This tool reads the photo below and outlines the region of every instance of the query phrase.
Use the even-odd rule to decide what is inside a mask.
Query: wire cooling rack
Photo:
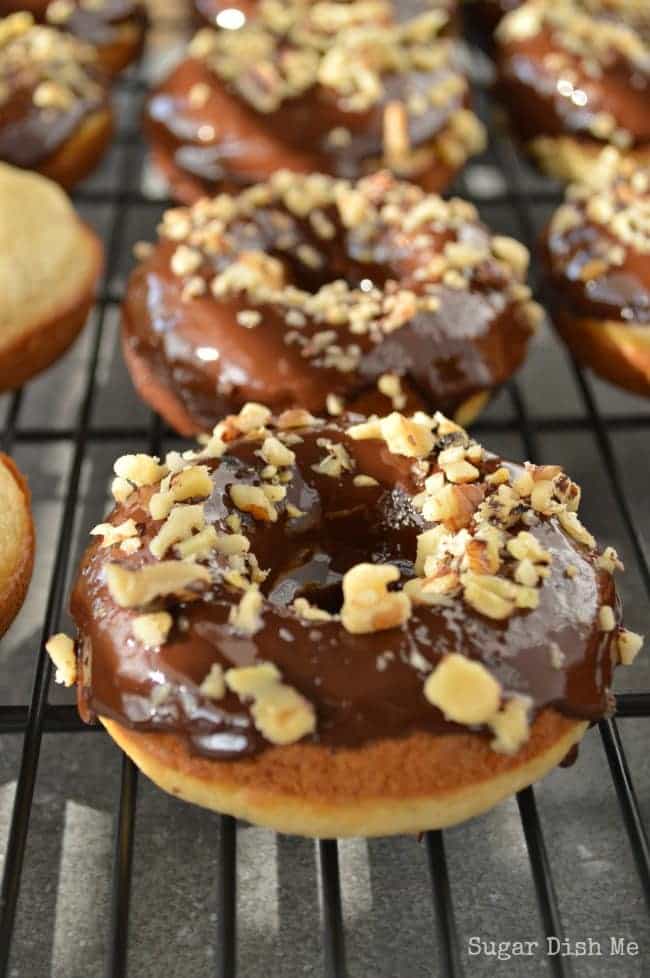
[[[116,343],[118,310],[134,240],[151,237],[166,202],[147,168],[139,121],[148,78],[187,33],[181,24],[168,22],[155,26],[144,65],[120,81],[115,94],[121,122],[114,147],[102,170],[74,195],[78,209],[104,236],[108,262],[92,322],[75,350],[43,378],[0,402],[1,448],[12,452],[31,477],[39,534],[38,568],[27,607],[0,648],[0,844],[6,841],[0,909],[0,978],[92,978],[158,974],[253,978],[258,975],[400,978],[494,974],[497,960],[492,953],[470,954],[469,935],[498,939],[600,937],[601,956],[546,955],[499,961],[500,974],[640,976],[648,973],[650,858],[646,828],[650,782],[647,753],[650,671],[643,661],[618,678],[631,690],[617,695],[618,719],[603,720],[588,737],[574,771],[557,773],[468,826],[411,839],[310,842],[282,837],[186,806],[141,782],[132,764],[99,732],[82,724],[68,695],[54,688],[43,641],[64,624],[68,587],[88,527],[102,515],[112,459],[137,447],[159,453],[176,439],[134,398]],[[585,518],[605,543],[615,543],[629,567],[621,582],[631,628],[646,628],[650,572],[648,557],[650,404],[605,386],[582,371],[547,332],[536,345],[524,370],[502,393],[474,429],[489,446],[513,457],[562,462],[583,485]],[[478,107],[491,131],[490,147],[468,167],[455,190],[476,203],[489,224],[534,246],[539,230],[560,199],[559,188],[529,168],[499,125],[499,108],[491,103],[489,61],[476,49],[470,56]],[[639,953],[609,957],[608,936],[621,933],[640,944]]]

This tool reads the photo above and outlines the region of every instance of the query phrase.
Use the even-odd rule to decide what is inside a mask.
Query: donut
[[[114,76],[139,57],[144,43],[147,20],[145,6],[136,0],[0,0],[0,16],[21,11],[29,11],[39,23],[45,23],[68,32],[96,49],[100,65],[109,75]]]
[[[559,0],[553,3],[529,0],[502,20],[497,31],[497,56],[499,87],[517,133],[543,170],[560,180],[577,181],[592,166],[601,150],[611,144],[640,162],[650,161],[650,116],[647,111],[650,88],[650,50],[647,34],[641,28],[642,21],[626,15],[626,4],[604,4],[602,0]],[[611,15],[614,7],[621,7],[618,16]],[[646,12],[646,21],[650,24],[650,12]]]
[[[376,2],[308,3],[298,0],[279,5],[271,0],[261,0],[255,18],[238,30],[201,29],[189,45],[187,55],[149,98],[145,118],[154,161],[170,185],[172,196],[186,204],[220,190],[233,190],[265,180],[281,168],[303,173],[323,172],[336,177],[354,180],[383,167],[421,184],[429,192],[447,186],[468,157],[484,148],[484,129],[469,107],[469,85],[458,67],[454,42],[437,36],[448,20],[445,12],[437,9],[402,23],[382,20],[372,15]]]
[[[0,317],[0,391],[15,389],[56,360],[70,345],[83,327],[92,304],[103,263],[103,248],[97,235],[79,220],[66,196],[56,184],[38,175],[0,163]]]
[[[650,165],[639,166],[610,148],[603,151],[597,165],[589,175],[589,181],[569,187],[565,202],[554,215],[544,235],[543,251],[551,299],[552,318],[562,337],[576,357],[605,379],[635,393],[650,396]]]
[[[394,18],[398,23],[432,10],[443,10],[448,19],[447,26],[455,28],[458,15],[457,0],[363,0],[369,15],[379,19]],[[256,17],[260,6],[260,0],[237,0],[233,3],[228,0],[194,0],[194,8],[198,18],[209,25],[227,30],[237,30]],[[321,2],[321,0],[303,0],[305,6]],[[349,0],[334,0],[334,2],[349,2]]]
[[[0,20],[0,161],[39,172],[69,189],[94,169],[108,145],[113,127],[106,80],[97,64],[94,49],[71,36],[47,26],[36,26],[30,13],[17,13]]]
[[[347,408],[366,413],[438,407],[468,422],[522,361],[540,313],[524,283],[529,253],[518,241],[489,233],[471,204],[456,198],[446,202],[384,172],[350,183],[321,175],[305,176],[285,171],[234,196],[222,195],[164,213],[158,243],[137,248],[142,259],[129,279],[122,311],[123,352],[138,393],[182,435],[209,430],[223,414],[238,410],[247,400],[265,400],[275,412],[298,405],[316,413],[340,413]]]
[[[115,463],[115,510],[90,532],[97,538],[83,557],[70,602],[77,640],[59,634],[50,645],[64,682],[75,683],[82,718],[99,718],[113,738],[151,779],[178,797],[282,831],[312,836],[381,835],[443,827],[478,814],[556,766],[582,737],[589,723],[612,712],[612,668],[633,661],[643,639],[624,629],[612,573],[622,565],[612,547],[602,552],[577,515],[580,490],[557,465],[506,464],[483,448],[440,413],[323,420],[297,408],[276,416],[253,402],[218,424],[200,450],[159,459],[144,455],[125,455]]]
[[[646,0],[576,0],[580,7],[586,12],[604,19],[609,19],[615,22],[624,22],[641,32],[647,40],[650,34],[650,8]],[[513,10],[523,5],[526,0],[465,0],[472,14],[476,13],[479,21],[493,31],[503,17]]]
[[[35,542],[35,534],[30,505],[30,493],[26,480],[14,463],[6,454],[0,452],[0,636],[5,633],[23,604],[29,585],[33,569]]]

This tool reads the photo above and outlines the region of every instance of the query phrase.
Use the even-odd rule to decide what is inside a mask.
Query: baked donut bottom
[[[526,149],[543,172],[560,181],[570,183],[583,181],[586,173],[593,166],[607,144],[593,139],[565,135],[561,136],[540,136],[526,143]],[[641,146],[627,151],[622,155],[633,160],[639,165],[650,164],[650,146]]]
[[[110,109],[102,108],[86,117],[71,137],[54,153],[38,166],[38,172],[56,182],[64,188],[69,190],[92,172],[98,164],[107,149],[113,134],[113,117]]]
[[[554,316],[554,322],[564,341],[578,360],[588,366],[601,377],[610,382],[634,393],[650,397],[650,324],[636,325],[617,320],[558,313]]]
[[[6,454],[0,453],[0,635],[4,634],[22,606],[32,575],[35,546],[35,534],[30,505],[30,493],[26,480],[13,461]]]
[[[300,743],[281,747],[270,747],[256,756],[235,761],[216,761],[191,754],[182,738],[170,733],[144,733],[129,729],[105,716],[99,718],[111,737],[147,777],[170,794],[201,806],[283,832],[317,838],[394,835],[447,827],[481,814],[542,777],[559,764],[584,735],[589,722],[568,718],[550,707],[543,710],[530,727],[530,737],[514,757],[494,752],[487,737],[470,733],[434,735],[419,731],[403,738],[374,741],[360,747],[331,749],[318,745]]]

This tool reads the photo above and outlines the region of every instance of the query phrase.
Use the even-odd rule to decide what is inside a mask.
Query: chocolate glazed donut
[[[566,202],[555,214],[544,237],[543,251],[552,298],[553,319],[566,343],[577,357],[606,379],[636,393],[650,396],[650,167],[637,167],[632,160],[624,159],[612,148],[603,152],[587,183],[571,187]]]
[[[545,171],[561,179],[580,180],[602,148],[610,143],[642,162],[650,159],[650,115],[647,110],[650,87],[650,49],[640,21],[632,17],[624,20],[625,4],[619,18],[612,17],[610,4],[562,0],[552,4],[531,0],[503,19],[497,32],[499,86],[517,132]]]
[[[31,14],[19,13],[0,20],[0,159],[15,166],[35,170],[68,188],[84,178],[96,165],[106,149],[112,133],[112,114],[108,98],[107,80],[98,66],[94,49],[71,36],[45,26],[34,26]]]
[[[401,24],[386,23],[367,12],[377,4],[360,2],[306,4],[294,1],[285,5],[260,3],[256,18],[237,31],[202,29],[190,44],[187,57],[150,97],[145,118],[155,161],[169,181],[173,197],[188,204],[209,192],[248,185],[265,179],[282,167],[297,172],[322,172],[352,180],[385,166],[433,191],[446,186],[469,155],[483,148],[485,132],[469,107],[469,86],[457,67],[453,42],[436,37],[448,19],[444,11],[435,10]]]
[[[40,22],[62,29],[96,48],[101,66],[111,76],[117,74],[140,55],[144,42],[147,20],[145,6],[135,0],[48,0],[0,0],[0,15],[27,10]]]
[[[194,0],[194,8],[199,18],[211,26],[222,28],[228,30],[239,29],[248,21],[255,20],[260,6],[260,0],[204,0]],[[387,9],[395,22],[402,22],[431,10],[443,10],[447,16],[450,29],[457,27],[457,0],[366,0],[367,6],[371,4],[378,17],[384,19]],[[318,2],[320,0],[305,0],[305,4]]]
[[[437,827],[477,814],[559,762],[593,720],[610,713],[613,665],[634,660],[642,639],[623,629],[612,574],[621,565],[611,547],[602,554],[576,514],[580,491],[557,466],[513,466],[488,453],[442,415],[325,422],[293,409],[274,420],[266,408],[252,404],[216,427],[208,444],[197,454],[170,454],[163,465],[143,454],[118,459],[113,492],[119,502],[83,559],[71,603],[79,637],[77,645],[59,635],[48,647],[66,683],[76,682],[83,718],[99,716],[111,734],[156,782],[184,798],[278,828],[310,835],[381,834]]]
[[[307,177],[285,172],[234,197],[222,196],[165,213],[158,245],[145,248],[146,257],[131,276],[123,307],[123,343],[126,360],[139,394],[184,435],[207,430],[226,412],[239,409],[247,400],[263,398],[275,411],[294,406],[335,414],[348,408],[367,413],[397,409],[441,408],[468,422],[480,409],[492,389],[505,381],[523,360],[529,338],[540,313],[524,283],[528,251],[513,239],[490,235],[472,205],[458,199],[446,202],[383,172],[352,185],[317,174]]]

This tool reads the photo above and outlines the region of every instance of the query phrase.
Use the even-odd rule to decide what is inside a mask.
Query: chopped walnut
[[[290,466],[295,463],[295,453],[284,445],[279,439],[273,436],[269,436],[265,440],[260,451],[261,457],[271,465],[279,467]]]
[[[255,700],[251,708],[251,713],[256,727],[269,742],[279,746],[283,746],[297,742],[316,728],[315,710],[310,702],[294,689],[282,683],[277,683],[270,686],[259,696]]]
[[[326,476],[334,478],[339,478],[346,471],[350,471],[354,468],[354,463],[343,444],[331,441],[330,439],[323,438],[317,440],[317,444],[321,447],[325,448],[327,453],[323,459],[318,463],[312,466],[313,471]]]
[[[136,454],[119,457],[114,464],[114,472],[119,478],[127,481],[137,487],[153,485],[167,474],[167,467],[160,464],[159,459],[145,454]]]
[[[298,616],[298,617],[311,622],[318,621],[323,622],[336,620],[336,616],[323,609],[311,604],[307,599],[300,597],[295,599],[291,606]]]
[[[175,545],[174,549],[176,553],[181,559],[186,560],[191,558],[198,560],[206,558],[216,549],[218,549],[218,536],[214,526],[210,525],[199,532],[182,540]]]
[[[240,600],[238,605],[232,608],[229,617],[229,622],[237,632],[247,635],[254,635],[262,626],[262,619],[261,612],[263,605],[263,596],[257,587],[253,586],[247,589]]]
[[[621,629],[617,641],[617,646],[620,662],[624,665],[631,666],[642,647],[644,641],[643,636],[628,629]]]
[[[605,632],[610,632],[614,630],[616,626],[616,619],[613,608],[609,605],[602,605],[599,611],[599,621],[600,629]]]
[[[564,530],[574,539],[579,543],[584,545],[591,549],[595,548],[596,544],[595,538],[592,535],[583,525],[575,513],[567,511],[562,511],[558,513],[559,521]]]
[[[189,499],[203,499],[208,497],[212,490],[212,484],[208,469],[204,466],[193,465],[179,472],[172,477],[168,488],[163,489],[152,495],[149,502],[149,512],[154,519],[166,519],[175,503],[183,502]]]
[[[150,541],[149,550],[156,558],[161,559],[173,545],[186,540],[194,530],[202,530],[205,524],[204,504],[181,504],[174,507],[154,538]]]
[[[202,695],[210,699],[219,700],[225,696],[226,690],[226,686],[223,669],[221,665],[217,663],[213,663],[209,671],[199,686],[199,690]]]
[[[394,412],[379,421],[380,432],[390,452],[414,458],[424,458],[433,450],[434,441],[433,434],[427,425],[405,417],[397,412]]]
[[[120,607],[128,608],[146,605],[156,598],[170,594],[174,594],[187,600],[196,597],[196,588],[211,581],[210,571],[201,565],[171,560],[143,566],[137,570],[131,571],[115,563],[105,565],[105,577],[112,598]]]
[[[390,592],[387,585],[400,579],[399,568],[392,565],[376,565],[361,563],[350,569],[343,577],[343,594],[344,600],[341,612],[341,620],[345,629],[352,634],[363,634],[401,626],[409,619],[411,611],[411,601],[404,592]]]
[[[45,645],[46,650],[56,669],[55,676],[55,682],[69,687],[75,684],[77,680],[77,662],[74,641],[64,633],[57,633],[48,639]]]
[[[119,524],[103,523],[96,526],[90,531],[90,535],[95,536],[99,535],[102,536],[101,548],[106,548],[121,543],[130,538],[137,537],[138,533],[137,525],[133,519],[129,519]]]
[[[264,522],[276,522],[278,518],[278,513],[263,488],[242,483],[237,483],[230,486],[229,493],[234,505],[243,512],[247,512],[256,520]]]
[[[532,705],[532,700],[528,696],[515,695],[508,700],[503,707],[489,721],[489,725],[496,736],[491,742],[492,749],[497,752],[510,755],[515,754],[528,739],[530,731],[528,716]]]
[[[133,620],[132,629],[134,635],[146,648],[155,648],[164,644],[173,625],[172,615],[165,611],[160,611],[138,616]]]
[[[427,700],[441,711],[447,719],[457,723],[470,725],[487,723],[496,713],[499,707],[501,695],[501,687],[499,683],[481,663],[473,661],[458,653],[450,653],[443,658],[427,679],[424,686],[424,694]]]
[[[226,671],[225,680],[227,687],[241,697],[253,698],[258,696],[271,685],[278,683],[282,677],[274,663],[266,662],[250,666],[233,668]]]

